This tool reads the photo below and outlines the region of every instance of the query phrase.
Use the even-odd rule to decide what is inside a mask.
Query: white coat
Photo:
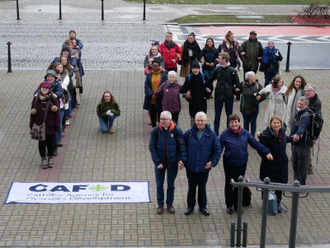
[[[287,103],[287,105],[283,121],[289,127],[287,128],[291,128],[293,123],[296,111],[297,105],[297,103],[300,97],[304,95],[304,90],[302,89],[298,89],[298,91],[297,91],[293,88],[289,95],[285,97],[285,99]]]

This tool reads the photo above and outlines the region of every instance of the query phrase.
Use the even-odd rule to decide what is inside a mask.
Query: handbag
[[[267,64],[265,63],[260,63],[259,70],[260,72],[264,72],[265,68]]]
[[[45,122],[47,115],[48,109],[50,102],[50,100],[49,100],[46,106],[45,111],[43,122],[41,125],[37,125],[35,122],[35,115],[33,115],[34,117],[33,124],[31,130],[30,129],[31,138],[40,141],[45,141],[46,139],[46,126]],[[34,109],[36,106],[37,98],[34,105]]]
[[[269,190],[268,201],[268,213],[271,215],[277,215],[278,211],[277,202],[277,197],[275,193],[276,192],[270,191]]]

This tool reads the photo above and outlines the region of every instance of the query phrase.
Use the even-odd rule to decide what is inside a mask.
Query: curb
[[[290,23],[183,23],[181,24],[173,23],[173,25],[186,26],[330,26],[330,24],[308,24]]]

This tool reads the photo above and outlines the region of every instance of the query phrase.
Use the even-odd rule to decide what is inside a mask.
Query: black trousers
[[[172,120],[177,124],[178,124],[179,114],[180,113],[172,113]]]
[[[49,157],[53,156],[54,148],[54,143],[56,143],[56,140],[57,134],[53,134],[55,135],[46,135],[46,140],[44,141],[39,141],[38,148],[39,148],[39,152],[41,157],[45,157],[46,155],[46,146],[47,148],[48,155]]]
[[[161,112],[163,111],[161,110],[157,110],[155,109],[155,105],[151,104],[150,112],[150,116],[152,124],[152,127],[156,127],[156,121],[160,122],[159,121]],[[158,113],[158,117],[157,119],[157,115]]]
[[[187,204],[189,208],[194,208],[196,204],[196,188],[198,185],[198,204],[200,209],[202,208],[206,208],[207,203],[206,188],[206,184],[208,179],[209,173],[209,171],[196,173],[196,172],[191,171],[187,170],[188,186]]]

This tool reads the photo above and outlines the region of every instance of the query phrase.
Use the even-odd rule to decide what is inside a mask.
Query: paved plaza
[[[177,212],[173,215],[166,212],[162,215],[155,214],[157,206],[154,168],[148,148],[151,126],[147,126],[148,114],[142,109],[144,96],[144,75],[142,71],[142,62],[152,39],[162,40],[166,27],[160,23],[170,20],[170,13],[164,10],[178,9],[173,18],[179,17],[184,6],[161,5],[149,6],[148,22],[141,23],[142,13],[133,12],[125,15],[136,15],[138,17],[117,19],[126,12],[114,11],[123,8],[142,8],[142,4],[119,1],[104,1],[108,9],[105,22],[100,22],[99,1],[84,0],[64,2],[75,10],[76,18],[65,12],[62,22],[57,21],[58,13],[51,10],[51,1],[28,0],[20,1],[21,7],[27,10],[21,12],[21,21],[16,22],[14,2],[0,2],[0,41],[3,47],[0,56],[0,202],[5,201],[12,182],[75,182],[110,181],[150,181],[151,203],[131,204],[0,204],[0,247],[169,247],[229,247],[230,223],[236,221],[237,215],[227,215],[224,194],[224,174],[221,159],[217,167],[211,170],[207,187],[208,205],[211,215],[207,217],[196,211],[188,217],[184,215],[188,185],[185,171],[180,171],[177,176],[174,206]],[[75,111],[63,140],[64,145],[55,159],[55,168],[40,170],[40,160],[36,141],[30,139],[28,128],[32,94],[43,79],[46,67],[58,52],[70,29],[75,29],[84,43],[83,62],[87,70],[83,79],[84,91],[79,109]],[[297,247],[330,247],[330,194],[313,193],[306,198],[300,199],[297,232]],[[286,86],[297,75],[303,75],[308,82],[315,84],[322,103],[325,122],[330,123],[329,100],[330,88],[328,81],[330,74],[329,70],[293,70],[288,73],[281,73]],[[268,217],[266,242],[268,247],[287,247],[289,236],[291,212],[291,198],[283,198],[284,203],[290,208],[288,212]],[[121,116],[115,120],[113,135],[101,133],[96,113],[96,107],[105,89],[113,93],[121,108]],[[325,186],[330,184],[329,154],[330,142],[330,131],[327,123],[323,129],[318,164],[313,156],[314,174],[308,176],[307,185]],[[244,208],[243,220],[248,222],[248,247],[257,247],[260,242],[261,210],[260,192],[252,188],[252,205]],[[250,153],[246,176],[252,181],[259,181],[260,158],[254,150],[248,149]],[[179,124],[183,131],[187,129],[190,121],[187,102],[182,100],[183,107],[179,119]],[[13,73],[6,73],[6,41],[12,41]],[[266,129],[263,119],[268,100],[262,103],[257,132]],[[213,100],[208,101],[208,118],[213,128],[214,112]],[[50,7],[48,14],[37,12],[41,5]],[[264,14],[262,6],[244,6]],[[150,12],[152,8],[163,8],[158,17]],[[226,127],[224,112],[221,119],[220,132]],[[292,164],[289,163],[289,184],[293,178]],[[229,6],[219,6],[205,8],[222,10]],[[234,112],[239,114],[239,104],[235,103]],[[263,84],[263,73],[257,73],[259,80]],[[87,9],[84,14],[74,9]],[[281,9],[289,11],[300,6]],[[202,6],[188,6],[187,8],[202,8]]]

